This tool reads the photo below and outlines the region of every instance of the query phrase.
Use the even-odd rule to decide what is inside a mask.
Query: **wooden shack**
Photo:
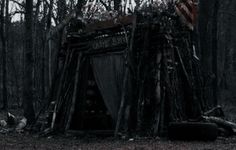
[[[52,99],[55,103],[51,125],[52,129],[63,131],[97,131],[104,132],[109,131],[117,135],[122,134],[135,134],[152,136],[155,135],[165,135],[169,122],[178,122],[198,119],[205,107],[205,103],[202,90],[201,74],[198,65],[198,61],[193,55],[193,46],[192,42],[191,31],[182,26],[177,17],[167,13],[153,12],[151,13],[140,13],[130,16],[125,16],[103,21],[99,21],[88,24],[82,24],[80,20],[75,20],[68,25],[68,31],[66,37],[66,42],[60,56],[60,64],[62,64],[58,72],[58,77],[55,81],[52,91]]]

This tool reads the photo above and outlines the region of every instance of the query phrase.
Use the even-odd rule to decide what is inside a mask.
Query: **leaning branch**
[[[72,18],[76,18],[75,17],[85,23],[86,22],[83,18],[78,16],[76,17],[76,8],[73,12],[72,10],[72,13],[71,13],[59,24],[55,27],[50,30],[48,36],[47,35],[47,40],[51,39],[51,38],[64,29],[65,26],[69,23]]]
[[[69,14],[69,16],[68,16],[59,24],[54,28],[50,30],[47,38],[48,40],[54,36],[62,30],[63,30],[63,29],[69,22],[74,16],[75,18],[75,12],[71,12],[73,13]]]
[[[105,7],[107,11],[110,11],[112,9],[102,0],[100,0],[100,3]]]

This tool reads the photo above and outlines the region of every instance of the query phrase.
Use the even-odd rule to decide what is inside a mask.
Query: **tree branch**
[[[111,10],[111,6],[110,8],[103,0],[100,0],[100,2],[106,9],[106,10],[110,11]]]
[[[12,2],[17,4],[23,8],[25,8],[25,5],[24,0],[21,4],[18,0],[9,0]]]
[[[11,13],[10,12],[10,16],[14,16],[16,14],[25,14],[25,11],[15,11]]]
[[[68,16],[58,25],[54,28],[50,30],[50,31],[47,37],[48,40],[51,38],[64,28],[75,15],[74,11],[73,13],[72,13]]]

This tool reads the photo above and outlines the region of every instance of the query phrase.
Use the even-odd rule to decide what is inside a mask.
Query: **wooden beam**
[[[55,124],[57,113],[59,106],[60,96],[63,86],[63,81],[65,76],[66,70],[70,61],[71,56],[73,53],[73,51],[67,51],[67,55],[66,58],[62,71],[59,81],[59,83],[56,95],[55,101],[56,103],[54,108],[52,120],[51,124],[51,128],[53,129]]]
[[[123,16],[109,20],[105,21],[98,21],[94,23],[88,24],[86,28],[86,31],[89,32],[95,32],[93,31],[108,29],[117,27],[122,26],[124,26],[132,24],[133,20],[134,20],[135,16]]]
[[[73,113],[74,113],[77,96],[78,86],[79,81],[80,67],[82,65],[80,65],[82,57],[82,53],[80,52],[78,55],[77,65],[76,69],[75,80],[73,92],[72,100],[69,114],[67,123],[66,124],[65,130],[68,130],[70,126],[71,121]]]
[[[122,118],[124,111],[124,109],[126,101],[126,93],[127,95],[126,91],[128,78],[129,69],[128,64],[129,66],[129,54],[131,50],[132,52],[133,48],[134,40],[134,36],[136,29],[136,16],[132,21],[133,25],[132,36],[130,46],[126,51],[126,58],[125,62],[126,61],[124,77],[123,82],[123,87],[122,91],[120,107],[119,109],[117,121],[116,123],[115,134],[116,138],[118,135],[118,133],[120,129],[120,126]]]

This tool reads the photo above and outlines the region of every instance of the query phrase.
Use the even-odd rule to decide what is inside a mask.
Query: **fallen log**
[[[205,112],[204,111],[204,116],[211,116],[220,117],[224,117],[225,116],[221,106],[219,106],[219,105],[215,107],[210,110],[209,110]]]
[[[210,122],[215,123],[220,126],[227,129],[231,129],[234,135],[235,133],[236,135],[236,124],[232,122],[228,121],[225,120],[218,117],[208,116],[210,117],[206,116],[203,116],[203,120],[204,118],[205,120]]]

